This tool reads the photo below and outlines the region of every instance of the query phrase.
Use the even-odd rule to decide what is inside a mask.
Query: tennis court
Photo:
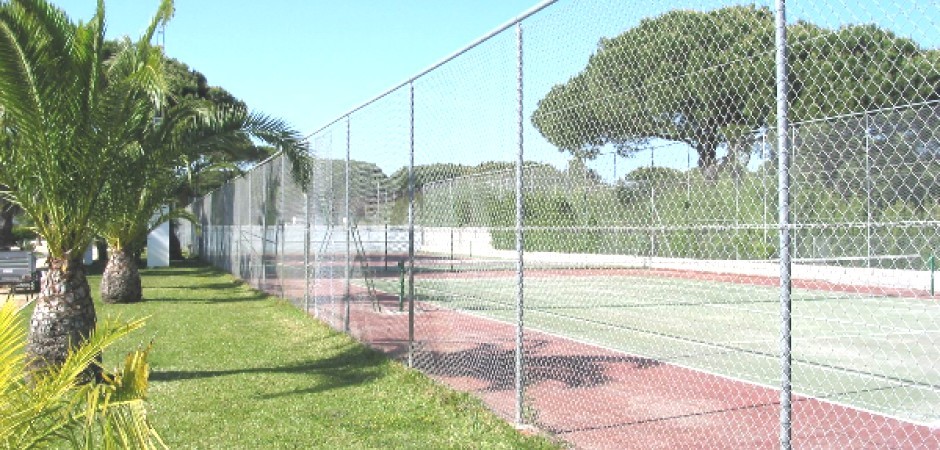
[[[754,277],[622,268],[606,270],[590,269],[535,269],[527,272],[525,292],[525,322],[527,328],[592,345],[739,381],[772,387],[779,383],[779,288]],[[795,393],[921,425],[937,427],[940,421],[935,405],[940,403],[940,375],[933,367],[940,358],[940,349],[934,343],[940,339],[940,306],[928,298],[878,294],[879,289],[849,288],[836,290],[829,284],[804,281],[793,288],[793,384]],[[435,267],[417,276],[415,287],[418,302],[508,323],[515,322],[515,274],[509,270],[498,270],[495,262],[474,265],[463,262],[453,272]],[[380,278],[375,281],[377,290],[398,292],[398,279]]]
[[[921,64],[936,47],[934,27],[924,27],[936,5],[842,11],[826,2],[790,3],[791,22],[758,5],[652,2],[643,9],[629,2],[559,2],[554,12],[535,13],[473,44],[445,62],[336,119],[309,136],[315,158],[308,186],[290,182],[286,157],[275,157],[191,206],[206,232],[190,236],[195,253],[257,286],[289,298],[316,317],[451,387],[473,394],[515,425],[537,427],[585,448],[940,448],[940,297],[934,294],[940,238],[940,101],[934,98],[937,67]],[[787,23],[796,31],[795,50],[769,39]],[[582,49],[572,45],[571,35],[594,30]],[[517,283],[518,260],[524,260],[524,284]],[[775,87],[789,86],[791,95],[774,96]],[[861,58],[855,50],[873,43]]]

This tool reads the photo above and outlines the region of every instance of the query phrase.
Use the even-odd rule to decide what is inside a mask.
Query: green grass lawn
[[[106,354],[106,367],[114,367],[125,352],[153,340],[150,402],[154,424],[170,448],[556,448],[556,444],[545,438],[521,435],[467,394],[454,392],[324,326],[287,303],[246,288],[230,276],[209,268],[191,265],[175,268],[142,271],[146,301],[134,305],[108,305],[97,302],[99,276],[88,277],[96,298],[99,317],[135,318],[150,315],[146,326]]]

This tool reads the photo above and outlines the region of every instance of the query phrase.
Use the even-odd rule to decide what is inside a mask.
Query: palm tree
[[[114,176],[105,188],[102,197],[110,221],[102,224],[99,233],[107,241],[109,258],[102,277],[101,288],[102,299],[107,302],[122,303],[139,301],[143,297],[136,257],[145,245],[147,234],[156,226],[169,220],[190,217],[183,207],[160,213],[161,206],[172,204],[177,194],[183,187],[193,182],[187,161],[197,159],[204,155],[225,149],[251,138],[258,139],[280,150],[292,163],[291,168],[294,180],[301,186],[306,186],[309,180],[310,164],[307,145],[300,134],[282,122],[259,113],[248,113],[243,107],[235,106],[223,108],[187,102],[183,102],[168,109],[161,117],[140,139],[135,155],[114,165]]]
[[[139,301],[143,295],[137,264],[139,252],[145,246],[147,234],[158,224],[179,214],[154,216],[176,189],[180,178],[174,170],[175,159],[172,153],[176,146],[169,143],[173,136],[172,130],[179,119],[175,118],[160,120],[146,130],[132,146],[135,150],[123,160],[114,162],[110,179],[103,189],[101,199],[101,208],[109,220],[98,223],[98,234],[104,238],[108,248],[108,258],[100,287],[103,301],[110,303],[126,303]]]
[[[74,23],[60,10],[44,0],[13,0],[0,4],[0,105],[7,149],[0,156],[0,183],[10,187],[3,195],[22,209],[49,247],[48,266],[32,317],[27,348],[34,369],[63,363],[71,346],[84,342],[96,325],[96,316],[81,257],[94,235],[97,220],[106,220],[100,209],[100,195],[111,174],[110,164],[125,156],[143,130],[152,123],[152,112],[162,104],[166,88],[160,65],[162,56],[150,43],[156,28],[168,21],[173,12],[173,0],[164,0],[140,41],[108,62],[103,55],[105,4],[98,0],[96,14],[87,22]]]

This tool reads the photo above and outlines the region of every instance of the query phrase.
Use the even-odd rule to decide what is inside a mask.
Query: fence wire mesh
[[[549,2],[443,63],[327,125],[309,137],[315,160],[311,185],[303,189],[290,180],[288,162],[275,158],[190,205],[199,226],[180,226],[183,247],[261,289],[286,297],[318,318],[456,388],[474,393],[505,419],[538,427],[583,448],[694,447],[940,448],[940,312],[935,280],[940,228],[940,3],[927,0],[898,2],[787,2],[785,42],[774,33],[781,10],[770,2],[707,1],[629,2],[596,0]],[[777,86],[787,85],[785,128],[779,127]],[[788,77],[780,79],[775,54],[784,45]]]

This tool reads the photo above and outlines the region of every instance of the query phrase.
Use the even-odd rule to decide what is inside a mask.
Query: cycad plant
[[[20,321],[13,302],[5,302],[0,308],[0,449],[56,448],[65,447],[91,449],[166,448],[149,421],[145,402],[147,392],[149,372],[147,361],[148,350],[138,350],[127,355],[123,367],[113,374],[105,374],[101,383],[81,383],[87,366],[97,364],[98,355],[107,347],[142,325],[142,320],[121,324],[117,322],[104,323],[80,346],[72,349],[60,365],[46,368],[38,372],[31,372],[24,353],[25,325]]]
[[[132,155],[115,164],[112,178],[103,191],[102,202],[110,220],[100,225],[99,234],[107,241],[109,258],[102,277],[101,292],[103,301],[114,303],[127,303],[141,300],[142,294],[137,258],[146,243],[147,234],[155,227],[168,220],[190,217],[182,207],[172,205],[177,194],[185,185],[194,182],[187,168],[192,166],[189,162],[207,154],[222,151],[227,147],[242,144],[247,137],[257,139],[275,147],[290,161],[294,180],[301,186],[307,186],[310,175],[310,162],[307,145],[300,134],[281,121],[258,113],[248,113],[244,108],[236,106],[225,108],[191,102],[181,102],[163,112],[141,137]],[[162,206],[171,206],[164,211]]]
[[[23,210],[49,245],[48,266],[33,313],[27,348],[30,364],[39,367],[64,363],[70,347],[87,339],[97,321],[81,257],[97,229],[97,222],[108,220],[100,202],[102,192],[112,174],[111,165],[126,156],[144,129],[152,124],[152,112],[163,104],[166,88],[161,69],[162,57],[158,49],[149,45],[155,30],[169,19],[173,11],[172,0],[163,0],[153,20],[137,44],[127,47],[108,64],[104,50],[104,2],[98,1],[96,13],[88,22],[73,23],[61,10],[43,0],[12,0],[0,3],[0,113],[2,117],[5,150],[0,154],[0,183],[10,188],[2,194]]]

